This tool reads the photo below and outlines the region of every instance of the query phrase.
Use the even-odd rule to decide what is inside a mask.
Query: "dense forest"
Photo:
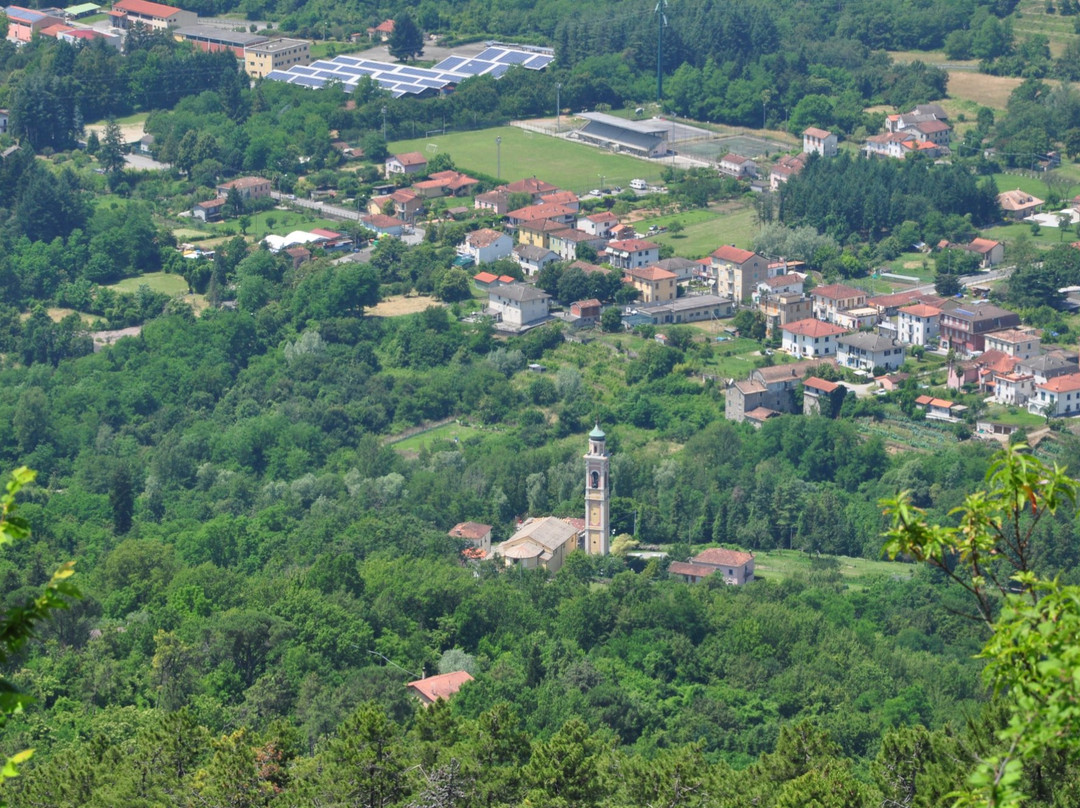
[[[950,594],[933,575],[898,564],[898,573],[852,589],[826,557],[806,579],[764,580],[744,591],[668,581],[658,565],[628,568],[625,557],[577,558],[555,577],[463,568],[445,529],[461,519],[488,520],[504,538],[523,513],[577,514],[582,508],[581,436],[594,418],[610,426],[615,530],[670,545],[676,557],[707,541],[879,557],[884,523],[876,500],[902,489],[941,519],[983,478],[989,452],[966,444],[933,456],[887,454],[880,442],[860,440],[856,421],[790,418],[767,423],[760,432],[721,421],[717,393],[672,371],[697,351],[655,345],[635,359],[597,360],[589,346],[568,345],[550,328],[502,345],[484,327],[454,322],[444,309],[392,320],[355,317],[333,293],[329,265],[282,275],[270,301],[256,309],[158,317],[137,337],[90,356],[0,372],[0,440],[4,464],[30,463],[41,475],[20,506],[35,539],[4,563],[7,596],[15,600],[64,560],[75,557],[84,597],[45,628],[16,678],[41,701],[5,728],[5,744],[39,750],[17,785],[16,805],[226,803],[228,789],[244,786],[248,805],[346,799],[356,784],[332,772],[380,749],[385,805],[418,800],[460,766],[461,803],[517,804],[521,799],[620,804],[646,785],[614,772],[694,765],[709,799],[743,801],[748,791],[724,783],[753,763],[762,800],[781,806],[807,786],[798,744],[810,745],[820,787],[851,789],[850,806],[885,787],[890,750],[913,743],[938,750],[924,793],[939,794],[963,780],[957,766],[996,726],[978,683],[980,633],[948,610]],[[380,435],[450,413],[491,428],[409,456],[380,444]],[[403,682],[448,666],[470,668],[478,678],[445,711],[416,711]],[[1039,527],[1038,566],[1048,572],[1077,566],[1071,524],[1064,516]],[[580,772],[559,770],[568,743],[584,761]],[[554,372],[537,377],[524,368],[526,359],[542,359]],[[585,796],[568,798],[560,777],[572,777]]]
[[[552,111],[557,91],[571,109],[649,99],[656,90],[654,5],[422,3],[415,9],[420,26],[459,39],[492,35],[554,44],[554,70],[467,80],[449,97],[392,100],[371,83],[345,93],[247,81],[231,56],[202,54],[169,38],[138,31],[124,52],[39,39],[19,49],[0,41],[0,100],[22,145],[0,161],[0,470],[31,466],[39,476],[18,498],[29,535],[0,555],[4,617],[14,613],[72,559],[81,596],[39,626],[36,640],[1,655],[0,675],[37,699],[0,724],[0,749],[36,751],[2,793],[16,806],[746,806],[939,805],[1001,747],[1011,720],[1006,699],[980,678],[993,621],[972,622],[949,563],[927,568],[912,544],[872,575],[851,572],[880,558],[889,521],[880,502],[902,491],[928,520],[954,526],[964,497],[984,484],[992,452],[939,429],[935,452],[905,450],[875,435],[881,420],[914,413],[914,380],[888,405],[875,398],[838,400],[836,417],[773,418],[757,430],[723,420],[724,388],[705,368],[725,348],[676,326],[661,343],[635,335],[571,342],[556,324],[509,338],[468,317],[469,276],[450,266],[466,225],[440,222],[417,247],[382,238],[365,264],[316,259],[298,266],[230,232],[209,260],[181,259],[167,221],[210,195],[217,180],[254,171],[281,189],[329,186],[359,200],[379,175],[370,165],[346,176],[330,130],[377,159],[387,142],[431,127],[476,128]],[[810,3],[671,4],[665,43],[667,107],[680,115],[739,124],[877,131],[884,116],[867,105],[908,106],[944,95],[947,73],[920,63],[894,64],[882,48],[963,48],[1000,73],[1042,52],[1016,47],[1004,19],[1015,3],[942,0],[903,5]],[[1039,80],[1062,66],[1047,65],[1016,89],[1000,122],[984,108],[956,151],[974,165],[813,158],[771,209],[758,208],[759,236],[831,275],[855,275],[917,240],[962,239],[997,213],[988,157],[1015,166],[1058,141],[1080,154],[1080,103],[1071,87]],[[613,490],[611,520],[621,548],[662,547],[667,558],[571,556],[557,575],[464,561],[447,529],[464,519],[490,523],[501,540],[527,515],[582,515],[584,435],[597,422],[608,432]],[[298,34],[344,37],[397,10],[364,4],[206,1],[184,5],[205,14],[238,11]],[[719,543],[806,562],[795,572],[764,568],[752,586],[686,585],[669,577],[665,564]],[[1001,292],[1032,321],[1056,316],[1060,286],[1080,279],[1075,249],[1038,254],[1018,244],[1018,272]],[[160,175],[124,169],[112,134],[71,152],[87,120],[146,111],[155,155],[176,168]],[[1079,584],[1073,502],[1031,526],[1031,574]],[[1072,759],[1053,750],[1008,772],[1036,805],[1072,805],[1066,784],[1080,782]],[[553,266],[537,282],[558,300],[629,298],[618,277]],[[147,287],[125,294],[104,285],[159,269],[180,276],[210,304],[200,313]],[[670,200],[691,209],[738,193],[735,181],[669,171]],[[452,701],[423,710],[404,685],[422,675],[455,670],[475,677]],[[369,310],[385,295],[417,291],[451,304],[402,317],[373,317]],[[110,327],[142,325],[140,332],[96,353],[83,316],[51,317],[53,306],[70,307]],[[409,450],[391,441],[407,430],[445,420],[451,435]],[[1077,439],[1060,434],[1061,458],[1076,455]]]

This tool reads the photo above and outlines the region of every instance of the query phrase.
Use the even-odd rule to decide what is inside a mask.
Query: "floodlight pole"
[[[655,10],[658,20],[657,66],[657,101],[661,106],[662,112],[662,88],[663,80],[662,76],[663,66],[663,33],[667,23],[665,11],[666,11],[666,0],[658,0]]]
[[[561,93],[562,85],[560,81],[555,84],[557,96],[557,134],[561,133]]]
[[[501,179],[501,143],[502,139],[501,136],[497,136],[495,140],[497,149],[497,166],[496,179]]]

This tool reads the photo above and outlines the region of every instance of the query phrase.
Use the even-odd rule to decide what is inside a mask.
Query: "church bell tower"
[[[608,555],[610,546],[609,493],[609,460],[605,447],[605,434],[597,424],[589,434],[588,453],[584,455],[586,470],[586,487],[585,494],[586,512],[585,551],[591,555]]]

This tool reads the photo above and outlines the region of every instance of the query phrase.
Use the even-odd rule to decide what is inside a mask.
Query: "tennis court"
[[[728,135],[699,140],[678,142],[672,145],[679,154],[717,162],[723,154],[731,152],[750,158],[773,155],[792,150],[793,146],[776,140],[748,135]]]

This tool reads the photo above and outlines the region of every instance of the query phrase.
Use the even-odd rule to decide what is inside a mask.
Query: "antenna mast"
[[[666,12],[667,0],[658,0],[655,11],[658,21],[657,65],[657,102],[662,104],[663,66],[663,36],[664,30],[667,25]]]

